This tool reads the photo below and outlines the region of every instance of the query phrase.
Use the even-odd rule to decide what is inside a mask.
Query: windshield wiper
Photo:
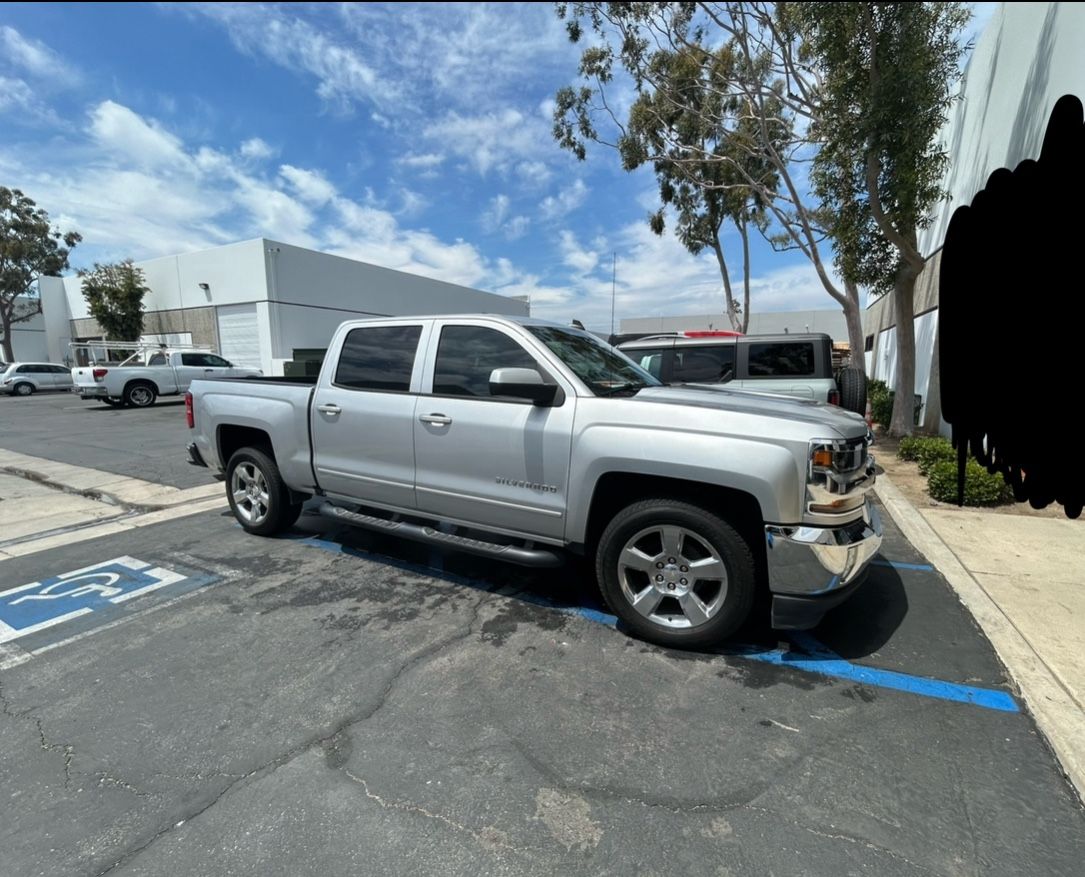
[[[600,397],[611,397],[615,395],[633,390],[633,395],[649,385],[642,382],[627,382],[610,387],[598,390],[595,394]]]

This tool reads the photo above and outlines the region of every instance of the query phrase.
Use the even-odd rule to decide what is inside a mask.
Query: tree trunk
[[[862,322],[862,314],[860,306],[858,287],[853,283],[845,281],[845,292],[846,298],[843,308],[848,334],[850,361],[850,366],[865,369],[865,337]]]
[[[919,273],[916,267],[903,259],[894,280],[893,303],[896,328],[897,364],[894,406],[889,431],[892,436],[900,437],[912,434],[914,429],[915,349],[914,328],[914,299],[915,283]]]
[[[711,245],[716,256],[723,283],[726,305],[726,313],[734,330],[738,331],[744,331],[739,328],[739,322],[736,318],[733,294],[728,267],[725,259],[718,229],[713,232]]]
[[[750,318],[750,268],[748,227],[746,221],[740,221],[738,225],[743,245],[743,308],[739,326],[735,326],[736,330],[746,335]]]
[[[0,331],[2,331],[2,341],[0,341],[0,346],[2,346],[2,359],[6,362],[11,363],[15,360],[11,335],[12,334],[10,317],[6,312],[0,311]]]

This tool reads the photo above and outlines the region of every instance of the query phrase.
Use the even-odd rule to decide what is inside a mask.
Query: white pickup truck
[[[262,370],[236,366],[222,357],[205,350],[155,348],[140,350],[120,363],[98,363],[72,369],[75,390],[85,400],[98,400],[115,407],[149,407],[160,396],[178,395],[184,393],[195,378],[244,377],[262,375]]]

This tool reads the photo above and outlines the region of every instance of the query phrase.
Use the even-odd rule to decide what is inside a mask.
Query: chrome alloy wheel
[[[132,404],[138,407],[142,407],[149,406],[154,400],[154,394],[147,386],[138,386],[129,391],[129,398]]]
[[[727,594],[728,578],[725,565],[719,554],[704,537],[689,529],[676,525],[658,525],[643,529],[627,541],[618,557],[617,571],[622,594],[636,611],[654,623],[671,628],[692,628],[700,626],[714,617],[723,605]]]
[[[237,513],[249,524],[255,526],[260,524],[267,518],[270,507],[270,500],[266,480],[261,470],[251,462],[243,462],[235,467],[231,480],[231,491]]]

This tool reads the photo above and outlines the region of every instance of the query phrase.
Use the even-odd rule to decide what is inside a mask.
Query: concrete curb
[[[1005,666],[1079,797],[1085,798],[1085,715],[1054,673],[978,581],[965,567],[951,549],[887,476],[880,473],[874,488],[884,507],[907,538],[944,576],[981,628]]]

